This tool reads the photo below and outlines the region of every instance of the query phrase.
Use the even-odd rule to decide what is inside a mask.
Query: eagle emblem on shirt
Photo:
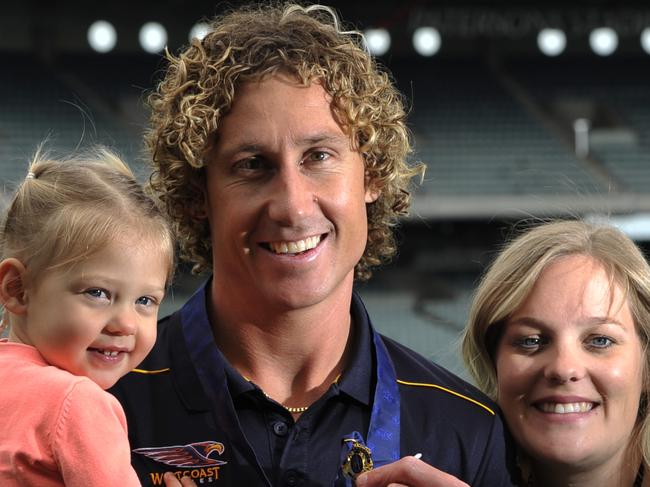
[[[191,444],[170,446],[138,448],[133,450],[134,453],[140,454],[159,462],[167,465],[176,467],[193,468],[208,467],[222,465],[226,464],[227,462],[213,458],[215,451],[219,456],[224,452],[225,448],[222,443],[214,441],[204,441]]]

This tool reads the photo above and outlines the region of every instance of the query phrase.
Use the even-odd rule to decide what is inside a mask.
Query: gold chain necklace
[[[285,409],[289,412],[294,414],[301,413],[302,413],[308,410],[310,406],[292,407],[287,406],[281,403],[277,403],[279,404]],[[273,400],[266,392],[262,390],[263,393],[265,397],[271,400]]]
[[[281,403],[278,403],[287,411],[293,414],[297,414],[305,412],[309,409],[310,406],[290,407],[285,405]],[[265,397],[269,399],[274,401],[274,399],[269,396],[265,391],[260,388],[259,390],[263,393]],[[334,383],[338,382],[341,374],[338,374],[333,382]],[[246,381],[251,382],[250,378],[243,376]]]
[[[288,412],[293,413],[302,413],[306,411],[307,411],[310,406],[294,407],[289,407],[283,404],[281,404]]]

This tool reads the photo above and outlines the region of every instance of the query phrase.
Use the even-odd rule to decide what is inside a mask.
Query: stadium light
[[[646,28],[642,31],[641,36],[641,45],[643,49],[646,53],[650,54],[650,28]]]
[[[116,30],[110,22],[102,20],[99,20],[92,23],[89,28],[87,34],[87,39],[90,46],[94,51],[101,53],[106,53],[111,51],[115,47],[117,39]]]
[[[377,29],[368,29],[364,32],[365,36],[366,44],[370,53],[376,56],[380,56],[386,53],[389,49],[391,44],[391,40],[389,32],[386,29],[381,28]]]
[[[201,40],[209,33],[210,29],[208,24],[203,22],[195,24],[191,29],[189,35],[189,39],[190,43],[194,38]]]
[[[148,53],[157,53],[163,50],[163,49],[167,43],[167,33],[164,27],[160,23],[154,22],[146,22],[141,28],[139,34],[139,39],[141,47]]]
[[[612,54],[618,47],[618,38],[617,34],[612,28],[605,27],[595,29],[590,33],[589,40],[592,50],[597,54],[601,56],[607,56]]]
[[[439,31],[432,27],[419,27],[414,32],[412,39],[413,45],[416,52],[423,56],[433,56],[438,52],[441,46],[441,37]]]
[[[537,42],[539,48],[542,53],[548,56],[557,56],[565,50],[567,41],[565,33],[562,30],[553,28],[545,28],[538,33]]]

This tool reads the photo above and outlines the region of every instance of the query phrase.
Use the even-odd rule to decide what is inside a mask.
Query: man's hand
[[[362,474],[357,477],[356,482],[357,487],[447,487],[469,487],[468,485],[455,477],[439,470],[412,456],[408,456],[401,459],[396,462],[378,468]]]
[[[166,487],[196,487],[195,482],[191,478],[187,476],[183,476],[179,479],[171,472],[166,472],[163,477]]]

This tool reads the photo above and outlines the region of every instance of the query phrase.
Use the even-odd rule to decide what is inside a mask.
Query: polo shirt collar
[[[354,336],[349,363],[340,378],[338,384],[340,391],[366,405],[371,405],[375,384],[375,356],[372,335],[372,329],[368,314],[359,296],[353,292],[351,306],[351,314]]]
[[[207,302],[211,281],[211,277],[201,286],[180,310],[182,331],[186,342],[191,361],[207,394],[214,397],[217,388],[222,387],[227,378],[232,397],[253,390],[254,386],[243,378],[227,361],[219,349],[215,346],[212,329],[209,322],[207,311]],[[372,342],[371,324],[366,310],[359,296],[353,292],[351,306],[351,314],[354,334],[349,364],[339,379],[337,385],[339,391],[366,405],[371,405],[375,383],[374,371],[376,359]]]

